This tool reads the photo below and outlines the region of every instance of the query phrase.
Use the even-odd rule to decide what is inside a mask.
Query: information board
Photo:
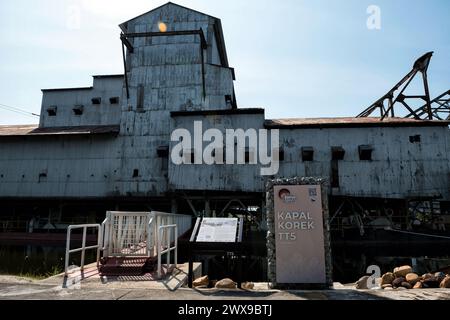
[[[237,229],[238,223],[238,218],[204,218],[202,221],[199,232],[197,238],[197,242],[205,242],[232,243],[236,242]]]

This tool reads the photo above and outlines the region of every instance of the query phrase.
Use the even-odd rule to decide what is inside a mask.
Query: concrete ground
[[[402,290],[356,290],[353,285],[343,285],[336,283],[333,290],[317,291],[288,291],[270,290],[267,284],[263,283],[255,284],[255,289],[250,291],[241,290],[191,289],[181,286],[186,283],[187,265],[180,266],[180,270],[164,281],[151,281],[138,277],[110,278],[106,279],[98,276],[95,266],[91,265],[86,268],[85,279],[80,282],[75,273],[69,277],[69,281],[65,280],[63,274],[44,280],[33,280],[11,276],[0,276],[0,300],[450,300],[450,289]],[[202,266],[196,264],[195,268],[198,274]]]

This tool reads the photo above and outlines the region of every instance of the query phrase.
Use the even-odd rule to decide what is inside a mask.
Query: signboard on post
[[[268,213],[269,235],[268,239],[269,257],[269,277],[273,287],[284,288],[293,288],[326,287],[332,285],[331,272],[331,256],[329,244],[329,235],[327,225],[328,216],[324,181],[320,179],[308,178],[276,180],[270,187],[268,203]]]

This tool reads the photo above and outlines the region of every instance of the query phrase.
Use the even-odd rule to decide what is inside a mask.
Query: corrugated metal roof
[[[237,109],[229,109],[211,110],[189,111],[175,111],[171,112],[171,117],[179,117],[200,116],[210,116],[225,115],[229,115],[260,114],[264,114],[266,110],[259,108],[241,108]]]
[[[385,118],[382,122],[380,118],[371,117],[365,118],[353,118],[350,117],[346,118],[301,118],[265,120],[265,127],[270,128],[313,128],[336,127],[397,127],[420,126],[446,126],[450,125],[450,121],[436,121],[420,120],[400,118]]]
[[[92,85],[91,87],[83,87],[65,88],[59,88],[45,89],[41,89],[42,92],[48,92],[65,91],[84,91],[91,90],[93,89]]]
[[[65,127],[57,127],[39,128],[38,125],[16,125],[14,126],[0,126],[0,137],[28,136],[35,136],[58,135],[83,135],[106,134],[118,134],[120,131],[120,125],[94,126]]]

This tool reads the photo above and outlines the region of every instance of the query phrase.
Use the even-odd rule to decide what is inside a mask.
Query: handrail
[[[109,220],[109,217],[106,217],[104,221],[102,222],[100,231],[101,235],[100,239],[101,251],[103,251],[103,252],[107,250],[109,245],[109,242],[106,241],[108,240],[109,234],[109,229],[107,233],[106,228],[106,226]],[[106,242],[108,243],[106,245],[105,242]],[[98,265],[98,262],[97,263]]]
[[[81,260],[80,271],[84,271],[85,253],[86,250],[90,250],[97,249],[97,265],[100,258],[101,242],[101,224],[86,224],[84,225],[72,225],[68,227],[67,232],[66,252],[65,259],[65,276],[69,275],[68,274],[68,270],[69,260],[70,254],[74,253],[81,252]],[[71,241],[70,241],[72,230],[76,229],[83,229],[82,246],[81,248],[74,249],[70,250]],[[86,247],[86,243],[87,229],[90,228],[97,228],[98,232],[98,236],[97,245],[93,246]]]
[[[147,255],[150,257],[153,253],[152,251],[151,253],[153,246],[153,236],[152,225],[155,219],[155,217],[152,213],[149,218],[147,228]]]
[[[177,247],[178,249],[178,227],[175,223],[175,225],[160,226],[158,230],[157,247],[158,267],[157,265],[158,277],[161,278],[162,274],[161,256],[164,254],[167,254],[167,271],[170,266],[170,253],[175,250],[174,263],[175,268],[177,268],[178,263]],[[170,229],[174,229],[174,245],[175,246],[171,247],[171,232],[167,232],[165,239],[167,243],[163,243],[167,246],[166,249],[162,250],[162,244],[163,246],[162,239],[163,231],[166,230],[168,231]]]

